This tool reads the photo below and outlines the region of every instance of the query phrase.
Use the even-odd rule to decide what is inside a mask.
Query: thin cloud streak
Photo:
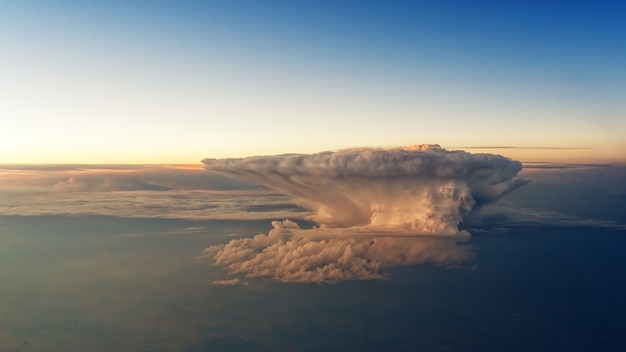
[[[305,213],[294,205],[289,206],[290,198],[259,186],[218,176],[211,176],[197,167],[165,165],[161,166],[147,165],[1,165],[0,170],[0,215],[34,216],[39,215],[103,215],[123,217],[201,219],[252,219],[301,218]]]
[[[0,205],[0,215],[36,216],[41,215],[101,215],[134,218],[155,218],[208,219],[251,220],[287,218],[301,219],[311,214],[298,209],[295,205],[290,208],[284,206],[290,199],[286,196],[266,191],[244,191],[175,190],[171,191],[129,191],[107,192],[65,192],[12,196],[4,196]],[[251,211],[250,206],[255,206]]]
[[[519,227],[566,227],[571,228],[590,227],[626,231],[626,225],[617,221],[577,217],[569,215],[553,210],[538,208],[526,208],[509,206],[502,204],[498,204],[497,206],[487,207],[472,215],[470,219],[465,225],[475,229],[480,229],[481,225],[486,222],[492,227],[503,229],[507,229]]]
[[[454,149],[463,149],[461,150],[470,149],[518,149],[539,150],[589,150],[595,148],[587,147],[561,147],[539,146],[522,147],[520,146],[464,146],[460,147],[448,147]]]

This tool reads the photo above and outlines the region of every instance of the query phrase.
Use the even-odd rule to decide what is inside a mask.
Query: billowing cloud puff
[[[476,202],[488,202],[497,199],[523,183],[515,177],[522,167],[520,163],[501,156],[489,154],[472,154],[461,151],[448,151],[437,146],[424,147],[413,146],[405,149],[354,149],[308,155],[296,154],[235,159],[203,159],[206,170],[259,183],[294,197],[299,204],[315,212],[314,221],[327,227],[346,227],[366,225],[382,228],[432,234],[455,233],[464,212],[470,211]]]
[[[208,247],[203,254],[212,256],[216,264],[223,266],[232,274],[241,274],[247,277],[269,277],[281,282],[322,283],[329,283],[345,280],[361,280],[382,278],[381,270],[391,266],[430,263],[448,265],[458,265],[472,259],[473,255],[468,246],[459,244],[458,238],[438,238],[422,236],[408,237],[396,237],[392,235],[356,234],[349,235],[343,231],[335,229],[317,229],[303,230],[295,223],[289,220],[272,222],[274,228],[267,234],[260,234],[250,238],[235,239],[226,244]]]
[[[436,145],[418,145],[400,149],[379,149],[363,148],[313,154],[291,154],[233,159],[203,159],[206,170],[257,183],[292,196],[295,203],[314,212],[310,219],[321,225],[318,229],[301,230],[292,222],[274,223],[274,229],[266,235],[258,235],[251,239],[237,239],[225,245],[207,249],[209,254],[213,252],[216,263],[225,266],[230,273],[248,276],[266,276],[282,281],[313,282],[335,281],[345,279],[367,279],[380,277],[380,269],[393,265],[407,265],[427,262],[445,264],[456,264],[471,257],[466,249],[457,243],[467,241],[469,234],[458,229],[458,225],[477,203],[483,204],[493,201],[525,183],[515,177],[522,169],[521,163],[498,155],[488,154],[472,154],[462,151],[448,151]]]
[[[218,285],[228,286],[235,285],[242,283],[239,278],[233,278],[235,279],[223,280],[215,280],[213,283],[213,284]],[[246,284],[244,281],[243,284]]]

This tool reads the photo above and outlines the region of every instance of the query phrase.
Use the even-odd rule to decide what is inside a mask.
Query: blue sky
[[[626,7],[622,2],[550,2],[380,1],[223,1],[219,2],[159,1],[48,1],[34,2],[6,1],[0,4],[0,121],[0,162],[11,163],[197,163],[201,158],[316,151],[357,146],[390,146],[437,142],[447,147],[497,146],[582,148],[578,149],[510,149],[497,151],[522,160],[579,161],[624,161],[626,126]]]

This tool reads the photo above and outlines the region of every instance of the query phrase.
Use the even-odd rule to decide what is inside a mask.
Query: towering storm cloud
[[[258,183],[292,196],[296,203],[312,211],[314,215],[309,219],[319,224],[319,228],[304,230],[292,222],[274,223],[274,229],[267,235],[259,235],[252,239],[233,240],[228,244],[208,249],[217,263],[225,266],[229,272],[246,276],[265,276],[284,281],[320,282],[379,277],[379,270],[387,266],[428,262],[450,264],[462,262],[471,257],[465,245],[462,250],[457,243],[469,240],[469,234],[457,227],[463,219],[476,205],[494,201],[525,182],[515,177],[522,169],[521,163],[498,155],[486,154],[473,154],[462,151],[448,151],[436,145],[418,145],[400,149],[379,149],[363,148],[313,154],[291,154],[233,159],[203,159],[206,170]]]

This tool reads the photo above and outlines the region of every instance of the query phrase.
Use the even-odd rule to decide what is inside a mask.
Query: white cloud
[[[129,191],[107,192],[68,192],[25,194],[4,199],[0,203],[0,215],[18,215],[22,216],[45,215],[99,215],[138,218],[155,218],[206,219],[256,220],[258,219],[301,218],[311,213],[292,208],[273,208],[274,204],[284,206],[290,199],[285,196],[262,190],[235,191],[185,190],[171,190],[167,191]],[[256,206],[255,211],[250,211],[249,206]],[[262,211],[265,206],[269,211]]]
[[[274,228],[267,234],[260,234],[253,237],[232,240],[228,243],[207,248],[204,254],[214,259],[216,264],[223,266],[229,273],[249,277],[267,277],[284,282],[319,283],[329,283],[345,280],[379,279],[383,277],[383,270],[392,266],[426,263],[445,265],[457,265],[470,261],[473,257],[470,247],[462,243],[464,239],[459,237],[411,236],[378,235],[374,233],[360,232],[356,229],[351,233],[341,229],[315,229],[303,230],[295,223],[289,220],[272,222]]]
[[[223,280],[217,280],[213,281],[213,284],[217,285],[228,286],[238,285],[240,284],[247,285],[247,282],[244,282],[242,281],[238,278],[233,278],[235,279]]]
[[[489,154],[472,154],[461,151],[446,151],[435,144],[397,149],[382,149],[360,148],[307,155],[293,154],[232,159],[203,159],[206,170],[261,184],[294,197],[296,203],[312,211],[310,219],[320,224],[320,228],[304,230],[289,220],[273,223],[274,229],[268,233],[249,238],[235,239],[226,244],[208,248],[204,253],[213,256],[216,264],[224,266],[231,274],[253,277],[268,277],[279,281],[298,282],[333,282],[341,280],[370,279],[383,277],[382,270],[391,266],[424,263],[456,265],[473,258],[468,246],[461,244],[469,239],[469,233],[458,230],[458,225],[477,203],[484,204],[495,200],[523,184],[516,176],[521,169],[521,163],[501,156]]]
[[[90,175],[88,176],[72,176],[63,181],[58,182],[54,184],[54,189],[59,192],[101,192],[124,191],[136,191],[147,190],[156,191],[167,190],[168,188],[146,182],[140,179],[128,177],[109,177],[101,175]]]
[[[0,165],[0,215],[104,215],[126,217],[205,219],[274,219],[288,217],[300,218],[304,213],[289,202],[288,197],[245,182],[230,180],[224,177],[208,175],[200,166],[138,165],[117,166],[93,165]]]
[[[472,154],[461,151],[448,151],[435,146],[421,148],[393,149],[354,149],[308,155],[298,154],[230,159],[208,159],[202,160],[207,170],[261,184],[294,197],[303,206],[314,211],[313,221],[332,227],[346,227],[369,224],[384,227],[402,228],[429,233],[452,232],[461,220],[462,214],[471,210],[475,202],[491,202],[524,183],[515,177],[522,167],[520,163],[501,156],[489,154]]]

